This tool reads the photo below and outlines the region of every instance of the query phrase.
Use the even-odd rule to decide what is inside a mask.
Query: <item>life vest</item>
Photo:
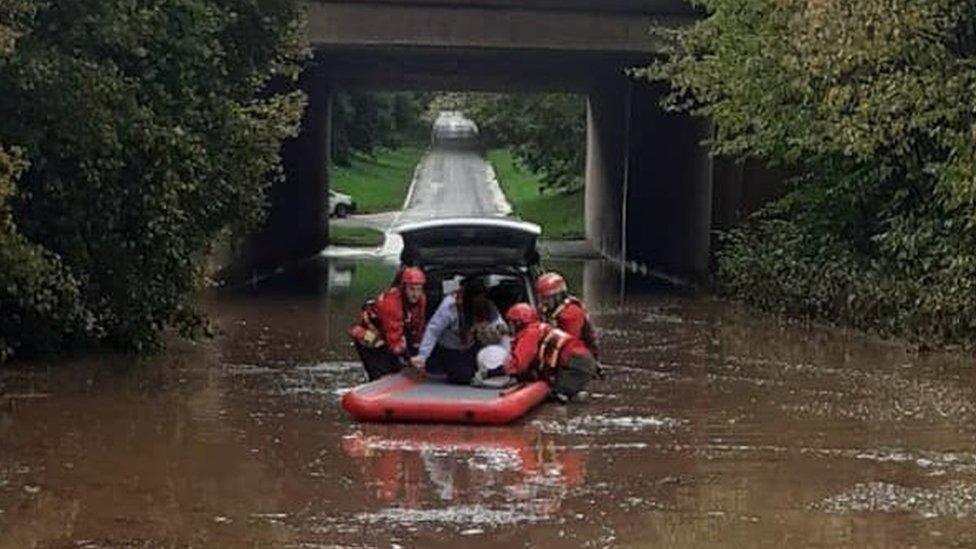
[[[537,358],[539,367],[543,372],[548,373],[554,372],[558,366],[560,354],[565,344],[571,340],[573,336],[558,328],[548,326],[548,329],[544,329],[544,335],[540,344]]]
[[[564,311],[567,306],[572,305],[578,306],[583,313],[584,317],[584,323],[579,337],[590,351],[596,356],[597,350],[597,342],[596,333],[589,318],[588,312],[580,299],[570,295],[565,298],[553,311],[549,317],[552,323],[558,324],[559,315]]]
[[[349,331],[351,337],[360,344],[367,348],[376,349],[380,349],[386,347],[386,342],[378,326],[378,316],[375,309],[376,303],[376,298],[371,298],[364,303],[361,308],[358,317],[358,322],[351,327]]]

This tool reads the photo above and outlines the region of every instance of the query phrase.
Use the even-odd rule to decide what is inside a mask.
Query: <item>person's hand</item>
[[[425,359],[418,355],[417,356],[411,357],[409,361],[410,365],[416,369],[423,371],[425,368]]]

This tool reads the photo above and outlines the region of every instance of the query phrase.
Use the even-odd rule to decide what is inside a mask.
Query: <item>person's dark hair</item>
[[[475,321],[479,319],[482,310],[486,311],[485,315],[490,318],[491,310],[491,303],[487,296],[487,291],[483,280],[479,277],[469,277],[464,280],[461,285],[462,293],[462,303],[460,325],[462,333],[467,333],[472,327]]]
[[[469,300],[479,295],[485,295],[487,291],[484,281],[481,277],[469,277],[464,280],[461,285],[465,300]]]
[[[495,320],[495,308],[489,298],[484,295],[476,295],[471,301],[471,319],[472,323],[481,322],[489,322]]]

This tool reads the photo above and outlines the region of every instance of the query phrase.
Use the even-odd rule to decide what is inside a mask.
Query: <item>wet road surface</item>
[[[502,428],[424,425],[362,425],[349,420],[338,406],[341,393],[364,379],[343,333],[362,300],[390,280],[391,265],[321,260],[251,291],[210,297],[206,303],[221,329],[218,338],[201,344],[178,344],[162,356],[140,362],[108,356],[0,370],[0,547],[456,547],[529,547],[968,547],[976,545],[976,419],[972,358],[942,354],[912,355],[902,347],[843,332],[786,325],[711,299],[658,288],[636,290],[632,280],[622,300],[611,267],[599,262],[559,264],[591,305],[603,336],[609,379],[594,385],[589,401],[564,407],[548,404],[513,426]]]
[[[433,145],[419,165],[406,208],[394,222],[394,226],[435,218],[452,217],[489,217],[508,216],[512,211],[495,177],[494,171],[478,150],[478,128],[471,120],[456,112],[447,111],[441,113],[433,126]]]
[[[511,209],[494,178],[494,173],[487,161],[477,152],[472,150],[433,148],[423,159],[418,170],[409,206],[400,216],[395,225],[443,217],[495,217],[509,215]]]

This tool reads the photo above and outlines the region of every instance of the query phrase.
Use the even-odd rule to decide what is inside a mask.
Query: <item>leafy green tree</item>
[[[432,104],[431,111],[450,110],[462,111],[476,122],[487,146],[508,146],[520,162],[539,176],[542,187],[561,192],[573,192],[582,188],[585,163],[586,125],[586,106],[583,96],[562,93],[536,94],[453,93],[440,95]]]
[[[359,90],[337,91],[333,100],[332,127],[332,160],[340,165],[348,166],[354,151],[372,157],[378,147],[399,148],[404,142],[419,140],[424,132],[422,115],[425,111],[429,98],[427,94],[416,92],[380,92]]]
[[[20,234],[13,220],[8,203],[16,188],[16,182],[27,166],[21,151],[0,146],[0,363],[16,352],[30,356],[62,349],[71,338],[87,335],[85,312],[79,298],[78,283],[65,269],[56,257],[30,242]],[[0,68],[4,65],[13,51],[19,34],[15,26],[18,19],[29,14],[30,3],[6,1],[0,4]]]
[[[862,0],[854,3],[840,0],[702,0],[707,17],[687,28],[664,32],[667,59],[643,72],[647,77],[668,80],[673,90],[665,106],[712,118],[717,128],[712,145],[716,153],[738,158],[750,157],[797,168],[803,175],[793,182],[791,194],[761,211],[746,227],[731,231],[719,259],[719,282],[727,292],[769,309],[791,311],[933,342],[976,343],[976,115],[976,4],[967,0]]]
[[[280,175],[279,150],[283,139],[296,134],[304,98],[299,92],[269,93],[271,81],[294,82],[306,53],[301,6],[297,0],[54,0],[23,3],[31,8],[8,11],[0,22],[14,31],[18,41],[0,65],[0,141],[23,151],[24,160],[7,177],[23,171],[10,199],[10,227],[16,227],[19,242],[35,251],[36,263],[58,273],[67,288],[77,285],[76,307],[83,311],[85,333],[120,348],[142,351],[159,347],[163,331],[172,326],[189,337],[205,330],[205,319],[192,307],[193,294],[204,281],[204,264],[216,239],[229,233],[243,234],[262,219],[268,182]],[[42,346],[28,324],[17,325],[17,313],[4,308],[4,336],[14,334],[13,351]],[[43,285],[10,292],[24,303],[36,302]],[[0,257],[1,269],[11,269],[17,258]]]

